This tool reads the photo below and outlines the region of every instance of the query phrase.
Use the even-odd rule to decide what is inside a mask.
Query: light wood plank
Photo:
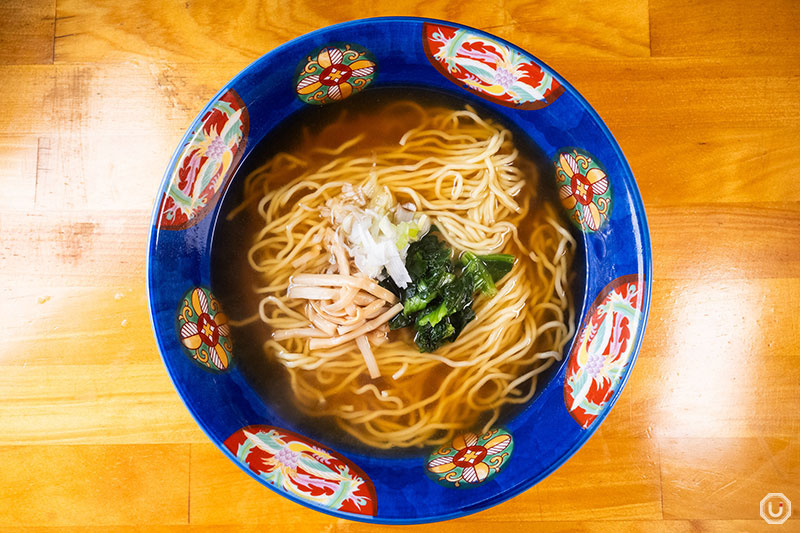
[[[700,58],[676,59],[599,59],[590,61],[556,58],[550,64],[571,82],[598,112],[620,144],[630,164],[647,206],[673,205],[683,203],[748,202],[756,200],[778,202],[800,200],[800,193],[791,180],[785,179],[800,163],[800,146],[794,140],[800,137],[800,81],[796,75],[797,59],[792,57],[748,58],[744,64],[739,58],[710,59]]]
[[[664,488],[663,499],[665,518],[728,520],[753,520],[759,517],[759,503],[769,492],[781,492],[796,503],[800,497],[800,465],[797,441],[787,442],[782,450],[770,449],[761,438],[741,439],[730,439],[708,437],[695,439],[660,439],[662,472]],[[791,520],[788,530],[798,523],[796,515]]]
[[[648,521],[643,520],[627,521],[579,521],[557,522],[544,521],[526,522],[497,520],[485,521],[481,513],[465,519],[459,519],[427,525],[402,525],[402,531],[411,533],[426,532],[460,533],[464,531],[484,531],[525,527],[543,533],[694,533],[700,531],[704,533],[743,533],[775,532],[776,528],[767,524],[762,520],[670,520]],[[231,531],[233,525],[202,526],[190,525],[175,525],[177,526],[117,527],[72,527],[64,528],[42,527],[23,527],[7,528],[8,533],[90,533],[152,532],[157,533],[217,533]],[[377,531],[397,531],[399,526],[382,526],[353,522],[339,521],[316,531],[343,533],[355,533]],[[263,533],[265,525],[255,524],[235,524],[235,531],[243,533]]]
[[[797,375],[792,369],[797,367],[800,355],[786,356],[772,353],[752,354],[738,349],[735,345],[724,342],[712,351],[668,349],[653,356],[639,359],[620,400],[601,429],[605,436],[653,436],[675,438],[700,438],[709,434],[725,438],[772,436],[792,439],[800,433],[800,415],[788,406],[797,405],[800,397],[797,385]],[[671,346],[679,346],[678,339]]]
[[[145,258],[150,219],[150,211],[94,212],[65,211],[31,214],[15,211],[1,211],[0,224],[4,232],[3,246],[0,250],[0,277],[6,286],[43,288],[45,296],[48,287],[89,285],[96,286],[102,281],[117,286],[144,282]]]
[[[4,308],[10,310],[5,315],[9,340],[3,347],[0,365],[92,365],[151,364],[159,361],[150,323],[143,280],[132,280],[129,284],[116,286],[54,287],[3,287],[2,291]]]
[[[704,354],[704,358],[728,358],[732,352],[748,354],[753,361],[775,356],[800,357],[800,348],[797,341],[800,336],[800,320],[781,311],[800,306],[800,280],[795,278],[733,279],[671,279],[657,278],[654,280],[651,307],[655,311],[648,322],[644,342],[639,358],[660,358],[668,352],[672,358],[677,354]],[[690,363],[687,355],[681,362]],[[720,313],[724,314],[725,320],[720,320]]]
[[[613,437],[650,437],[699,438],[711,434],[726,438],[769,436],[791,438],[800,434],[800,413],[793,409],[775,407],[800,404],[800,392],[796,369],[800,360],[797,342],[800,321],[781,310],[794,308],[800,299],[798,279],[777,279],[757,280],[655,280],[651,315],[640,355],[625,390],[599,433]]]
[[[503,3],[512,23],[510,26],[488,27],[482,24],[480,28],[511,41],[546,62],[556,58],[646,57],[650,55],[649,15],[647,3],[636,0],[626,0],[615,2],[585,3],[575,10],[575,4],[566,0],[559,0],[543,2],[530,2],[517,0]]]
[[[0,70],[6,108],[15,112],[0,115],[0,134],[18,136],[30,134],[42,134],[52,132],[56,126],[55,115],[56,111],[55,98],[56,69],[52,66],[36,65],[1,65]]]
[[[187,523],[189,455],[188,447],[148,445],[125,446],[0,446],[0,485],[9,504],[0,506],[0,522],[4,527],[37,524],[47,524],[53,526],[151,524],[174,524]],[[46,434],[48,426],[42,426],[39,431]]]
[[[17,136],[30,133],[49,137],[101,134],[150,135],[184,131],[199,111],[224,83],[248,65],[249,61],[178,65],[174,64],[134,60],[120,63],[41,66],[0,66],[7,100],[7,108],[17,110],[14,114],[4,114],[0,119],[0,135]],[[171,153],[178,141],[176,137],[169,145]],[[129,141],[128,145],[139,144]]]
[[[10,191],[0,202],[10,209],[96,209],[117,211],[127,209],[150,210],[167,164],[181,137],[197,113],[222,84],[245,64],[222,67],[215,65],[196,65],[184,68],[167,65],[122,64],[105,66],[79,65],[48,67],[2,67],[9,89],[10,106],[25,112],[24,119],[12,120],[7,115],[0,119],[0,161],[0,168],[8,168],[0,180]]]
[[[750,2],[742,0],[724,0],[712,2],[698,2],[690,0],[650,0],[651,39],[653,56],[728,56],[751,57],[756,55],[775,56],[800,56],[800,39],[796,30],[800,22],[800,12],[793,0],[768,0],[757,2]]]
[[[331,2],[274,2],[265,6],[258,2],[206,1],[157,5],[142,1],[126,4],[122,13],[118,3],[106,0],[65,0],[58,3],[58,16],[66,18],[59,23],[59,31],[72,35],[57,41],[55,54],[56,62],[103,62],[141,58],[180,62],[208,62],[251,61],[282,43],[300,35],[328,25],[353,19],[402,13],[409,15],[438,14],[440,18],[455,20],[472,26],[497,26],[511,22],[500,1],[473,3],[469,10],[443,0],[424,2],[417,0],[401,0],[390,5],[378,4],[346,4]],[[229,22],[225,23],[219,19],[219,13],[227,13]]]
[[[104,0],[86,1],[68,0],[58,4],[59,17],[70,17],[59,21],[59,32],[68,36],[56,42],[56,62],[122,60],[143,55],[161,60],[186,62],[199,61],[250,61],[287,40],[330,24],[360,18],[392,15],[433,16],[492,31],[501,37],[515,36],[515,43],[544,59],[553,56],[624,57],[649,55],[649,16],[646,4],[631,0],[621,2],[596,4],[577,11],[568,0],[559,0],[533,5],[522,1],[473,3],[468,10],[441,0],[433,2],[403,0],[390,6],[378,3],[346,5],[326,1],[316,2],[274,3],[264,10],[258,2],[233,3],[199,2],[164,6],[156,11],[142,3],[131,5],[122,25],[111,25],[106,22],[119,17],[118,6]],[[227,31],[213,18],[213,12],[218,9],[235,14],[236,20],[247,21]]]
[[[744,66],[739,58],[687,58],[615,59],[603,58],[581,61],[576,58],[556,58],[549,64],[567,79],[605,117],[610,112],[614,117],[612,131],[627,124],[652,131],[667,127],[686,132],[698,126],[723,128],[731,126],[746,126],[771,131],[777,127],[797,127],[800,116],[800,102],[795,98],[800,82],[795,74],[796,58],[777,55],[768,57],[751,57]]]
[[[136,211],[142,213],[148,223],[155,198],[173,152],[183,134],[183,130],[175,129],[171,131],[133,134],[115,132],[39,137],[38,161],[33,210],[38,213],[69,210],[76,211],[96,211],[105,216],[124,211]],[[86,127],[87,131],[104,131]],[[132,155],[132,146],[136,147]]]
[[[192,444],[190,492],[193,504],[190,508],[190,523],[197,525],[213,525],[243,523],[256,524],[279,524],[290,529],[320,530],[331,527],[337,519],[309,509],[280,496],[257,481],[241,470],[210,443]]]
[[[800,236],[800,202],[789,202],[776,204],[752,202],[748,204],[709,204],[662,206],[647,208],[654,257],[658,259],[654,266],[654,276],[658,278],[678,279],[702,281],[800,277],[800,248],[796,244]],[[796,319],[787,316],[787,325]]]
[[[29,210],[33,208],[35,199],[38,147],[37,138],[29,135],[13,136],[0,135],[0,189],[6,192],[0,196],[0,210],[13,209]]]
[[[5,0],[0,7],[0,60],[0,64],[51,64],[53,60],[55,29],[55,0],[28,1],[24,0]]]
[[[509,501],[487,510],[480,514],[500,520],[528,520],[539,511],[541,521],[602,520],[626,519],[657,520],[662,517],[660,498],[660,479],[657,444],[651,439],[610,439],[596,434],[566,463],[538,485]]]
[[[108,353],[109,362],[101,365],[31,365],[3,366],[0,375],[0,390],[5,401],[0,404],[0,445],[88,444],[129,444],[207,442],[206,438],[183,405],[154,349],[150,354],[153,362],[134,365],[114,363],[114,353]]]
[[[220,64],[207,61],[200,64],[179,65],[135,60],[120,63],[56,65],[56,95],[59,133],[70,135],[95,133],[142,134],[185,129],[208,100],[234,75],[248,65],[247,61],[231,62]]]

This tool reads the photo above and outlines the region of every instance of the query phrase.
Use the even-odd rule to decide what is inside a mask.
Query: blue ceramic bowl
[[[651,251],[644,209],[631,171],[615,139],[594,110],[563,78],[530,54],[490,34],[449,22],[412,18],[383,18],[353,21],[318,30],[270,51],[227,83],[194,120],[169,164],[156,202],[148,248],[148,299],[155,336],[165,365],[177,391],[200,426],[223,453],[260,482],[293,501],[335,516],[368,522],[417,523],[448,519],[483,510],[526,490],[559,467],[586,442],[607,415],[625,385],[641,345],[651,294]],[[565,348],[563,361],[549,370],[529,404],[486,434],[466,434],[443,448],[388,454],[348,446],[286,418],[254,391],[239,368],[228,321],[216,296],[211,265],[219,214],[249,155],[274,128],[307,106],[330,105],[364,91],[409,87],[432,90],[477,105],[534,142],[549,161],[548,178],[583,246],[576,257],[578,326],[575,337]]]

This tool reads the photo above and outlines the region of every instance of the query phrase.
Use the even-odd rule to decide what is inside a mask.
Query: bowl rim
[[[582,95],[560,74],[547,63],[525,49],[487,31],[457,22],[425,17],[407,16],[383,16],[356,19],[321,27],[293,38],[269,50],[254,60],[228,80],[207,102],[192,119],[169,161],[158,189],[150,221],[145,267],[145,284],[149,318],[160,356],[172,384],[182,402],[196,423],[217,449],[248,475],[280,496],[304,507],[333,517],[373,524],[408,525],[440,522],[474,514],[509,500],[533,487],[563,465],[590,439],[605,420],[617,402],[629,379],[642,347],[651,305],[653,260],[650,233],[642,196],[629,163],[618,142],[597,112]],[[623,178],[630,189],[631,206],[641,230],[641,253],[636,254],[644,269],[638,273],[643,282],[643,294],[640,324],[625,372],[616,389],[592,424],[581,433],[580,438],[548,467],[525,481],[497,492],[475,504],[445,513],[411,518],[395,518],[363,515],[327,508],[310,502],[269,484],[239,461],[209,429],[194,406],[188,402],[168,364],[159,331],[154,302],[152,251],[158,241],[161,194],[172,179],[172,171],[180,156],[184,142],[191,133],[196,121],[224,94],[238,81],[254,71],[262,60],[283,50],[323,32],[367,24],[394,23],[398,22],[432,23],[465,29],[488,37],[514,49],[522,51],[554,77],[589,116],[608,142],[610,147],[623,166]],[[578,337],[586,313],[591,310],[592,299],[585,289],[580,314],[576,313],[576,329],[571,343]],[[571,352],[567,352],[562,363],[568,362]],[[585,237],[582,245],[588,246]]]

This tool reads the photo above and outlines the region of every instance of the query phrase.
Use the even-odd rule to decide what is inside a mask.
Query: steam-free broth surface
[[[410,449],[444,443],[457,431],[478,430],[488,424],[498,424],[528,402],[535,392],[538,374],[550,375],[574,330],[573,288],[577,285],[571,265],[576,246],[555,206],[551,165],[523,135],[504,126],[485,109],[465,110],[465,103],[436,93],[407,89],[367,91],[336,105],[303,108],[264,139],[244,163],[224,198],[212,245],[212,286],[232,320],[237,366],[283,424],[316,439],[349,448]],[[421,310],[403,314],[426,299],[415,292],[436,250],[451,257],[442,263],[447,283]],[[371,278],[397,295],[360,288],[348,314],[329,299],[347,293],[347,280]],[[447,309],[445,294],[475,282],[470,308]],[[374,260],[386,233],[396,246],[383,246],[391,257],[399,249],[406,273],[386,274],[398,265],[396,258]],[[481,268],[495,265],[506,271],[494,283]],[[343,342],[390,313],[392,321]],[[358,224],[371,222],[376,237],[361,235]],[[483,290],[472,267],[477,268],[491,286]],[[406,281],[408,288],[398,288],[395,280]],[[345,285],[323,286],[345,280]]]

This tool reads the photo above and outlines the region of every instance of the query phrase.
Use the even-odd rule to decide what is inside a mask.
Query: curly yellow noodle
[[[366,135],[355,135],[334,148],[316,148],[297,153],[279,153],[245,178],[245,202],[230,214],[231,218],[244,209],[255,209],[264,221],[247,259],[261,280],[259,318],[270,330],[309,327],[305,300],[286,298],[286,291],[293,274],[322,272],[331,264],[326,253],[311,253],[332,223],[319,213],[326,201],[342,192],[344,185],[362,186],[373,180],[379,186],[387,186],[398,202],[410,202],[429,216],[451,248],[479,253],[509,253],[518,257],[512,270],[499,283],[495,297],[478,296],[474,304],[476,316],[456,340],[433,353],[419,353],[407,331],[392,332],[387,343],[372,347],[383,378],[370,383],[364,361],[354,342],[328,349],[310,351],[306,337],[265,342],[264,351],[286,368],[295,403],[306,415],[332,417],[340,428],[363,443],[380,448],[443,445],[461,430],[485,430],[496,422],[504,405],[525,403],[535,394],[537,377],[561,358],[562,350],[574,333],[574,312],[568,288],[572,255],[576,244],[548,202],[535,202],[536,176],[521,167],[511,132],[490,120],[481,119],[472,109],[423,108],[411,102],[399,102],[387,107],[382,113],[413,112],[414,123],[395,144],[365,146]],[[308,261],[292,266],[298,257],[316,257]]]

